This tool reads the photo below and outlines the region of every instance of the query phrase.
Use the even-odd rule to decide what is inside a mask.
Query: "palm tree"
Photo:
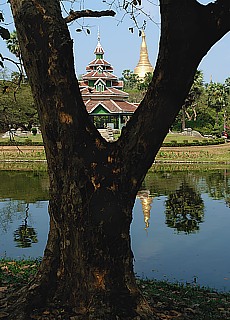
[[[208,83],[207,89],[208,99],[208,106],[214,109],[216,113],[216,117],[215,126],[219,125],[218,124],[219,118],[219,114],[222,109],[228,104],[228,87],[225,85],[220,83],[216,83],[211,81],[209,85]]]
[[[186,125],[185,120],[186,122],[186,118],[191,121],[193,117],[195,121],[197,117],[196,108],[198,104],[199,99],[202,94],[204,90],[203,77],[203,72],[199,70],[197,70],[195,75],[194,77],[194,81],[192,86],[182,108],[182,131],[185,129]]]

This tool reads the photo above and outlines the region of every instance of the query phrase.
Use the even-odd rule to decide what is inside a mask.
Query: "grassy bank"
[[[221,145],[201,146],[172,147],[162,147],[159,151],[156,157],[156,162],[174,162],[181,163],[179,162],[192,163],[230,163],[230,142]],[[42,162],[46,160],[45,152],[43,147],[39,146],[0,146],[0,162]]]
[[[200,320],[230,319],[230,293],[218,293],[213,290],[201,288],[196,286],[183,285],[175,283],[174,285],[164,281],[143,280],[137,279],[137,282],[141,290],[149,303],[153,308],[156,315],[161,319],[172,319],[185,320],[189,319]],[[20,260],[16,261],[8,259],[0,259],[0,319],[7,319],[6,301],[10,301],[9,296],[14,290],[18,290],[29,282],[36,272],[40,262],[40,260]],[[68,319],[62,310],[50,310],[44,309],[42,315],[35,318],[37,319]]]
[[[46,156],[45,154],[44,147],[38,146],[0,146],[0,161],[3,162],[33,162],[37,161],[38,162],[42,162],[46,161]]]
[[[161,147],[156,157],[156,162],[167,162],[204,163],[230,163],[230,142],[223,144],[199,146],[173,146]],[[0,162],[41,162],[46,160],[46,158],[43,146],[26,146],[22,145],[18,146],[6,146],[0,145]],[[195,141],[200,142],[207,140],[209,140],[202,137],[198,137],[186,136],[179,134],[173,134],[169,133],[165,138],[164,143],[169,144],[173,141],[180,144],[186,141],[189,143],[191,143]],[[34,135],[36,136],[31,135],[27,138],[14,137],[16,141],[21,142],[28,140],[28,139],[35,143],[37,142],[42,143],[42,137],[40,134]],[[0,142],[2,143],[6,142],[6,139],[0,138]]]
[[[173,162],[200,163],[230,163],[230,142],[221,145],[203,146],[177,147],[162,147],[159,151],[156,157],[156,162]]]

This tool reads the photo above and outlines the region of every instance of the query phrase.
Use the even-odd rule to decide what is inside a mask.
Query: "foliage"
[[[183,232],[187,233],[187,234],[196,232],[199,228],[199,224],[203,221],[204,211],[204,204],[200,194],[194,188],[190,186],[184,181],[179,188],[173,193],[169,194],[168,198],[165,203],[166,209],[166,224],[170,227],[176,229],[178,233]]]
[[[211,289],[206,288],[202,288],[196,285],[194,276],[194,283],[185,285],[178,283],[173,284],[166,281],[144,280],[138,280],[141,290],[143,291],[146,298],[152,305],[159,319],[176,319],[187,320],[191,319],[196,320],[205,320],[209,319],[216,320],[229,319],[229,311],[230,297],[229,293],[218,293]]]
[[[227,86],[226,86],[223,84],[219,83],[215,83],[211,81],[207,86],[206,88],[207,92],[208,100],[207,102],[209,107],[214,109],[216,113],[216,121],[215,123],[217,126],[218,122],[218,116],[221,111],[228,105],[228,94],[229,94]]]
[[[164,141],[162,145],[164,147],[175,147],[192,146],[199,146],[216,145],[225,143],[225,139],[221,138],[211,139],[203,139],[197,140],[193,138],[193,139],[189,141],[190,140],[185,139],[182,141],[178,140]]]
[[[139,103],[143,98],[152,79],[153,74],[149,72],[145,74],[145,75],[144,79],[140,79],[138,75],[134,74],[132,70],[126,69],[127,70],[123,70],[121,79],[124,81],[124,89],[128,94],[129,92],[129,100],[130,102]]]
[[[228,78],[226,79],[224,84],[211,82],[208,84],[203,84],[203,74],[199,71],[197,71],[194,81],[194,83],[185,102],[185,104],[175,120],[171,129],[173,130],[180,131],[181,129],[181,121],[186,121],[186,127],[188,127],[198,131],[202,134],[221,136],[221,132],[224,130],[230,133],[230,119],[229,121],[230,109],[229,101],[230,93],[230,79]]]
[[[229,105],[230,89],[230,78],[226,79],[224,84],[215,84],[211,82],[208,84],[204,84],[203,73],[201,70],[197,70],[195,75],[193,84],[182,108],[175,120],[171,128],[176,131],[181,131],[182,126],[182,132],[185,127],[192,128],[204,135],[206,134],[220,136],[224,128],[224,120],[226,123],[226,131],[230,131],[230,109]],[[139,103],[143,98],[152,79],[152,73],[146,73],[144,80],[139,79],[131,70],[124,70],[122,74],[124,83],[124,89],[129,95],[129,102]],[[218,112],[218,118],[217,115],[217,110]]]
[[[12,81],[6,81],[2,80],[0,83],[0,131],[5,131],[9,129],[9,127],[17,129],[19,127],[23,128],[24,130],[29,129],[34,125],[38,125],[38,117],[37,112],[35,108],[33,98],[31,92],[30,86],[26,83],[21,83],[20,87]]]
[[[37,134],[37,128],[33,127],[32,129],[31,127],[31,131],[34,136]]]
[[[138,90],[144,93],[146,92],[148,88],[150,83],[151,83],[153,75],[153,73],[149,72],[148,71],[145,75],[143,80],[142,80],[137,84]]]
[[[199,100],[203,90],[203,74],[201,71],[197,70],[195,76],[194,75],[194,80],[187,97],[186,98],[183,106],[182,107],[180,114],[181,114],[182,132],[186,127],[186,117],[190,122],[193,118],[195,122],[197,118],[197,114],[196,109],[198,105]]]
[[[19,260],[15,260],[4,258],[0,260],[0,286],[4,286],[13,284],[17,284],[22,285],[28,283],[29,280],[34,276],[37,271],[38,267],[40,263],[40,259],[26,260],[23,259]]]
[[[199,70],[197,70],[195,75],[194,78],[193,83],[184,104],[186,108],[191,107],[192,107],[198,104],[199,100],[200,97],[204,90],[203,76],[203,72]]]
[[[122,75],[122,79],[124,82],[124,90],[128,90],[137,89],[139,82],[140,82],[139,77],[138,75],[133,73],[133,71],[126,69],[127,70],[123,70]]]
[[[136,103],[141,103],[139,102],[143,99],[144,95],[144,92],[141,91],[136,88],[134,89],[126,89],[125,92],[127,92],[129,95],[129,99],[128,97],[129,102]]]
[[[10,33],[10,35],[9,39],[6,40],[7,46],[7,47],[11,53],[13,53],[17,58],[21,57],[21,54],[18,40],[16,31],[14,29],[14,31]]]

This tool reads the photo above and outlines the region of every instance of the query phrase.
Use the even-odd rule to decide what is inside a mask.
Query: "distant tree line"
[[[203,71],[197,70],[195,75],[193,84],[181,110],[171,128],[174,131],[182,131],[186,128],[191,128],[200,132],[203,134],[219,136],[221,133],[226,132],[230,135],[230,77],[225,80],[224,84],[211,81],[208,83],[204,83]],[[137,103],[141,101],[145,93],[152,78],[152,73],[147,73],[144,79],[141,79],[130,70],[123,70],[121,79],[124,81],[124,91],[129,92],[129,101]]]
[[[2,39],[6,40],[7,46],[9,50],[15,57],[15,61],[1,56],[2,60],[0,68],[0,133],[8,130],[11,128],[17,129],[19,127],[25,130],[31,130],[32,126],[38,126],[38,116],[33,99],[30,87],[26,78],[24,69],[16,31],[14,31],[6,35],[7,36]],[[3,63],[7,60],[14,64],[17,69],[18,70],[10,73]]]
[[[17,129],[19,127],[25,130],[30,130],[34,126],[38,126],[38,117],[36,109],[34,103],[29,84],[26,82],[21,83],[19,87],[15,82],[14,79],[20,75],[16,73],[12,73],[12,79],[6,79],[0,80],[0,132],[3,132],[9,130],[9,128],[13,128]]]

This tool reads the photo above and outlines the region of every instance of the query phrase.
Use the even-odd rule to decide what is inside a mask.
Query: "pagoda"
[[[137,65],[134,70],[134,74],[136,74],[138,75],[140,79],[144,79],[146,73],[153,73],[153,69],[154,70],[149,60],[147,46],[146,41],[146,37],[143,29],[142,31],[142,41],[140,51],[140,56],[139,61]]]
[[[138,107],[136,105],[128,102],[127,100],[129,96],[126,92],[122,91],[123,87],[123,81],[120,81],[117,76],[113,74],[113,68],[111,64],[104,59],[104,51],[100,42],[100,33],[98,32],[98,42],[94,51],[95,59],[88,64],[86,68],[86,73],[82,76],[82,80],[79,83],[83,99],[87,110],[97,128],[101,128],[112,127],[112,129],[121,129],[126,123],[130,117]]]

